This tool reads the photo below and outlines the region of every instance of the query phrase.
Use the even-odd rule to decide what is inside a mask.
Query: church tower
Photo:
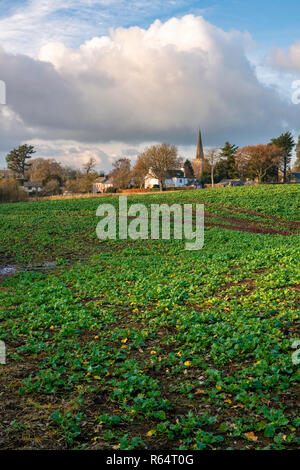
[[[202,141],[201,130],[199,129],[198,139],[196,157],[192,162],[193,167],[195,175],[196,178],[200,181],[201,181],[203,176],[204,162],[204,156],[203,145]]]

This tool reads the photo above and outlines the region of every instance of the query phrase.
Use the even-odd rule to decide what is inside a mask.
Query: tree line
[[[90,157],[81,169],[76,169],[70,166],[64,165],[58,162],[53,158],[32,158],[36,152],[33,146],[25,144],[13,150],[6,156],[7,167],[11,176],[10,181],[11,187],[15,187],[17,182],[20,187],[28,182],[37,182],[41,183],[43,190],[41,195],[48,196],[61,194],[62,190],[74,193],[87,193],[91,192],[93,183],[98,176],[104,176],[104,172],[95,172],[96,160]],[[8,184],[7,177],[5,183],[7,188]]]
[[[242,147],[226,142],[222,148],[213,148],[206,151],[202,171],[189,160],[183,160],[178,154],[178,150],[176,146],[165,143],[146,148],[137,158],[133,167],[130,159],[123,157],[114,162],[112,170],[108,175],[113,185],[112,190],[125,189],[130,186],[142,188],[150,168],[153,176],[157,178],[162,191],[167,170],[177,170],[183,167],[188,178],[195,178],[203,184],[208,183],[214,184],[224,179],[254,179],[260,182],[279,182],[279,173],[281,171],[283,182],[288,182],[293,150],[296,146],[296,161],[294,167],[295,171],[300,171],[300,137],[299,135],[297,146],[291,133],[287,132],[272,140],[267,145],[262,144]],[[93,182],[100,176],[104,176],[103,172],[96,172],[96,159],[90,158],[79,170],[68,166],[64,166],[54,159],[32,158],[36,152],[33,146],[25,144],[13,150],[6,156],[7,166],[12,176],[11,181],[0,181],[0,198],[5,199],[5,191],[10,188],[9,193],[18,192],[18,201],[21,197],[17,182],[31,181],[43,183],[43,195],[51,195],[60,194],[62,190],[74,193],[87,193],[92,191]]]
[[[283,182],[288,182],[290,176],[292,155],[294,147],[296,146],[296,161],[294,167],[295,171],[300,171],[300,137],[299,135],[297,146],[291,133],[287,132],[282,134],[277,138],[272,139],[267,145],[259,144],[240,148],[227,142],[221,149],[211,149],[206,153],[205,166],[203,174],[204,181],[213,183],[221,181],[223,179],[251,179],[260,182],[278,182],[282,179]]]
[[[195,178],[203,184],[211,183],[213,185],[225,179],[251,179],[260,182],[280,182],[280,171],[284,182],[288,182],[290,174],[293,149],[296,145],[296,161],[294,169],[300,172],[300,135],[298,140],[297,147],[291,132],[285,132],[265,145],[262,144],[242,147],[226,142],[222,148],[211,148],[205,152],[203,169],[189,160],[184,160],[178,156],[178,151],[175,146],[166,144],[156,145],[146,148],[138,157],[132,169],[131,160],[127,158],[121,158],[114,163],[110,177],[114,187],[124,189],[133,181],[138,186],[142,188],[150,167],[152,173],[158,180],[162,190],[166,172],[171,169],[179,169],[183,167],[188,178]]]

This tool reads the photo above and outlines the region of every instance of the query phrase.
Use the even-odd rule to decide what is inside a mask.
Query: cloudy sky
[[[80,166],[91,156],[97,159],[98,169],[109,170],[114,159],[125,155],[132,158],[147,145],[164,141],[177,144],[182,157],[194,157],[197,129],[201,125],[205,146],[220,146],[227,140],[238,145],[262,143],[286,130],[300,134],[300,105],[293,104],[292,96],[298,93],[295,82],[300,79],[300,36],[299,27],[300,5],[298,0],[199,0],[0,0],[0,80],[5,82],[7,90],[6,105],[0,105],[0,168],[5,166],[5,156],[10,149],[24,142],[36,145],[37,156],[54,157],[64,163]]]

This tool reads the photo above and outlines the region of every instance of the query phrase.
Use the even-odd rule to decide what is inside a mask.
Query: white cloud
[[[300,70],[300,42],[291,45],[287,50],[283,50],[278,48],[274,49],[272,55],[272,62],[273,66],[283,71],[295,73],[299,74]]]
[[[93,6],[95,4],[105,4],[110,2],[91,0],[82,0],[78,1],[72,0],[65,0],[62,2],[59,0],[29,0],[24,4],[15,9],[11,15],[0,19],[0,41],[10,52],[17,53],[24,53],[34,55],[39,47],[51,40],[71,41],[78,33],[78,28],[82,22],[88,24],[85,20],[84,8]],[[69,12],[69,8],[75,8],[79,12],[78,7],[82,8],[79,15],[75,17]],[[67,11],[71,16],[66,17]]]
[[[254,69],[246,57],[245,47],[249,42],[249,35],[238,32],[225,32],[199,17],[188,15],[180,19],[173,18],[165,22],[155,21],[147,30],[137,27],[112,29],[109,35],[93,38],[77,48],[70,48],[62,43],[49,43],[41,48],[37,59],[0,52],[0,65],[1,77],[7,84],[9,108],[24,122],[24,131],[31,140],[34,131],[36,139],[48,141],[67,141],[76,142],[83,146],[108,145],[112,142],[119,142],[121,146],[138,147],[146,142],[167,141],[183,146],[191,145],[194,141],[197,127],[201,125],[206,145],[221,145],[228,139],[240,144],[263,141],[277,135],[286,124],[294,129],[299,121],[299,107],[291,106],[280,98],[275,89],[263,86],[258,80]]]
[[[39,157],[50,158],[55,158],[63,164],[72,166],[78,168],[82,168],[83,164],[87,162],[92,156],[96,161],[96,169],[99,171],[110,171],[113,162],[118,158],[125,156],[133,161],[142,148],[127,148],[120,142],[105,143],[100,145],[85,143],[80,143],[76,141],[67,141],[63,140],[55,141],[51,141],[36,139],[27,140],[28,143],[34,146]]]
[[[153,16],[160,14],[167,14],[171,16],[174,11],[183,6],[187,8],[194,3],[193,0],[152,0],[57,0],[24,0],[10,13],[0,18],[0,43],[11,53],[22,53],[35,57],[39,48],[50,41],[60,41],[69,46],[77,46],[88,38],[108,33],[110,27],[115,27],[121,24],[138,24],[146,20],[150,23]]]

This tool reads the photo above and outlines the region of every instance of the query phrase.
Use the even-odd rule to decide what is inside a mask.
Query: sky
[[[265,142],[289,129],[298,137],[300,130],[300,105],[297,100],[300,76],[300,34],[299,30],[300,4],[297,0],[206,0],[200,1],[178,0],[0,0],[0,80],[6,84],[6,105],[0,103],[0,168],[5,166],[5,157],[9,150],[25,142],[36,146],[36,156],[56,159],[65,164],[80,167],[90,157],[96,158],[98,170],[108,171],[115,159],[125,155],[133,160],[146,147],[155,143],[167,142],[178,145],[180,156],[194,158],[197,135],[197,128],[201,127],[205,147],[220,147],[227,140],[240,146]]]

